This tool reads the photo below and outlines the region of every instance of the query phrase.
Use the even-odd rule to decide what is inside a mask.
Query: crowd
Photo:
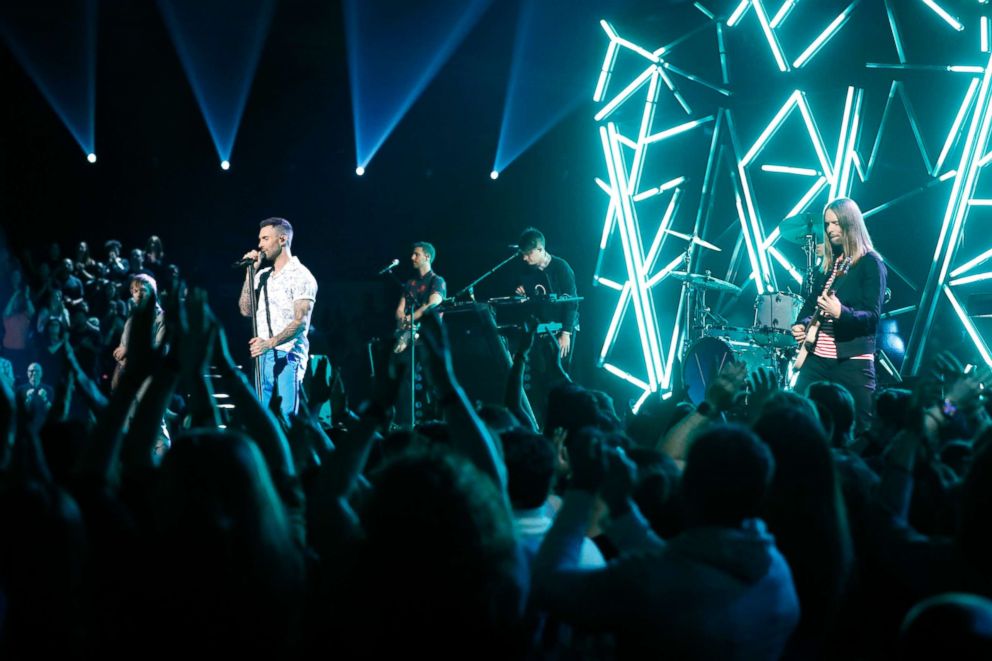
[[[617,411],[609,395],[571,383],[564,369],[537,417],[523,404],[523,374],[535,337],[526,333],[516,350],[502,405],[473,406],[456,379],[443,323],[433,314],[422,321],[426,368],[445,415],[408,432],[391,426],[403,366],[382,357],[373,397],[352,412],[332,365],[318,360],[304,383],[303,407],[290,421],[281,417],[278,397],[264,410],[232,357],[224,331],[199,288],[180,296],[178,275],[150,240],[150,250],[121,258],[119,243],[108,242],[104,262],[95,261],[82,243],[73,260],[53,250],[46,260],[7,269],[12,289],[4,310],[4,355],[16,380],[0,379],[0,654],[5,657],[173,655],[195,649],[211,653],[317,654],[330,658],[388,658],[397,654],[445,658],[657,659],[992,658],[992,433],[985,390],[989,375],[942,354],[915,382],[876,393],[872,428],[856,436],[853,398],[842,386],[821,381],[802,394],[780,390],[771,376],[730,363],[709,385],[704,403],[694,407],[678,397],[649,399],[637,414]],[[114,357],[126,325],[126,364],[112,389]],[[160,444],[165,423],[172,446]]]
[[[105,390],[109,389],[117,364],[114,355],[133,304],[131,286],[136,276],[149,277],[162,295],[179,284],[179,268],[166,262],[161,239],[151,235],[144,249],[134,248],[123,258],[121,241],[107,240],[100,255],[94,253],[87,242],[80,242],[70,256],[64,254],[59,243],[52,243],[44,256],[3,254],[0,264],[0,300],[3,306],[2,346],[0,350],[0,376],[15,388],[29,385],[28,367],[35,366],[35,377],[48,387],[59,384],[63,376],[62,346],[68,342],[86,374]]]

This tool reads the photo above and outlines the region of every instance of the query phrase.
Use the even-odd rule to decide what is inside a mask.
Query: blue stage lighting
[[[231,165],[229,161],[227,160],[222,160],[220,164],[221,169],[225,171],[230,169]]]
[[[499,176],[499,172],[496,170],[492,170],[490,173],[490,178],[493,180],[497,180]]]
[[[275,0],[213,0],[209,3],[198,0],[158,0],[157,4],[206,123],[220,161],[229,161],[253,80],[275,9]]]
[[[87,155],[87,161],[92,164],[97,162],[97,155],[92,152]]]
[[[410,108],[474,27],[493,0],[467,0],[460,2],[429,0],[401,3],[385,0],[344,0],[343,5],[357,159],[357,163],[368,164]]]
[[[357,176],[363,176],[365,173],[365,168],[361,166],[357,166],[359,167],[356,167],[355,172]]]
[[[586,71],[599,70],[596,88],[600,90],[607,85],[615,58],[621,48],[632,51],[653,62],[660,62],[660,51],[650,52],[616,34],[608,23],[595,20],[602,4],[599,0],[522,0],[516,32],[511,66],[493,169],[502,172],[585,100],[591,91]],[[598,24],[611,38],[611,45],[603,61],[585,46],[599,29]]]
[[[67,0],[58,4],[58,10],[46,2],[0,2],[0,35],[17,61],[22,66],[86,155],[95,152],[95,141],[97,0]]]

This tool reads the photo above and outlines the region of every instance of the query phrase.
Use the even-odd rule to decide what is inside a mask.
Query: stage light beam
[[[87,161],[92,164],[97,162],[97,155],[92,152],[87,155]]]

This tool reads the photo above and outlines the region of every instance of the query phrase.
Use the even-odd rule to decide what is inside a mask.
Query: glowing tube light
[[[975,258],[960,266],[949,274],[952,278],[957,276],[986,261],[992,257],[992,249],[990,249]]]
[[[680,255],[674,259],[645,283],[647,287],[651,288],[659,283],[669,274],[676,269],[679,265],[684,264],[684,258]]]
[[[786,0],[772,19],[770,23],[771,28],[776,28],[784,22],[796,4],[797,0]]]
[[[681,191],[676,189],[663,216],[654,240],[645,258],[643,266],[643,275],[646,276],[647,272],[652,268],[655,262],[667,229],[669,228],[680,201]]]
[[[595,121],[600,121],[612,112],[647,81],[652,75],[657,68],[653,65],[646,69],[594,116]]]
[[[906,59],[901,38],[896,21],[895,15],[891,6],[891,0],[886,0],[884,2],[889,23],[893,38],[894,43],[900,63],[906,64]]]
[[[817,177],[822,175],[822,173],[814,169],[777,165],[762,165],[760,170],[767,172],[801,175],[802,176]]]
[[[945,160],[959,133],[962,123],[967,112],[970,107],[979,83],[978,79],[973,79],[969,86],[963,101],[953,122],[935,166],[935,174],[939,172]]]
[[[710,19],[713,20],[715,19],[715,15],[708,9],[702,5],[698,2],[694,2],[694,7]]]
[[[927,6],[951,27],[958,31],[963,31],[964,28],[957,18],[952,16],[933,0],[921,0]]]
[[[787,72],[789,67],[785,59],[780,45],[777,38],[770,25],[761,0],[752,0],[752,5],[754,8],[763,32],[768,42],[779,69],[783,72]]]
[[[797,92],[797,106],[802,116],[815,151],[821,164],[821,169],[829,181],[834,180],[835,174],[835,170],[840,170],[840,164],[831,165],[827,157],[825,149],[825,145],[814,120],[805,95],[801,92]]]
[[[652,392],[650,390],[646,390],[638,399],[635,403],[631,408],[632,413],[637,414]]]
[[[961,278],[952,280],[948,282],[948,286],[952,287],[992,279],[992,272],[984,272],[982,273],[975,274]]]
[[[788,98],[765,129],[759,136],[753,145],[741,159],[740,164],[746,167],[760,151],[779,128],[799,100],[801,92],[797,89]]]
[[[819,52],[822,48],[841,28],[846,23],[859,0],[856,0],[831,22],[828,26],[807,48],[793,63],[793,68],[801,68]]]
[[[790,275],[796,282],[802,284],[803,282],[803,278],[792,264],[774,247],[769,247],[768,251]]]
[[[597,283],[607,287],[619,291],[623,291],[625,285],[623,285],[615,281],[605,278],[601,277],[597,277],[596,280]]]
[[[960,304],[949,287],[945,285],[943,289],[951,304],[970,337],[987,365],[992,366],[992,357],[987,346],[978,333],[975,327],[967,313]]]
[[[604,363],[603,368],[607,371],[622,379],[643,390],[651,392],[652,388],[644,381],[635,377],[629,373],[609,363]]]
[[[821,176],[792,209],[786,215],[787,218],[795,215],[806,209],[811,202],[827,184],[827,177]]]
[[[750,0],[742,0],[728,19],[727,24],[728,27],[734,27],[743,17],[750,5]]]
[[[607,164],[612,185],[617,192],[618,204],[618,226],[629,279],[632,283],[631,294],[649,381],[653,390],[657,383],[655,365],[660,363],[660,358],[656,352],[657,341],[653,311],[645,299],[646,292],[640,274],[643,255],[640,251],[636,220],[628,195],[626,175],[616,138],[616,126],[611,123],[601,129],[601,137],[605,151],[608,157]]]
[[[607,331],[600,354],[600,362],[604,361],[606,357],[613,345],[620,325],[625,314],[630,297],[631,289],[629,280],[624,286]]]
[[[604,62],[593,98],[596,103],[601,102],[612,73],[615,63],[618,50],[618,46],[616,40],[611,40]]]

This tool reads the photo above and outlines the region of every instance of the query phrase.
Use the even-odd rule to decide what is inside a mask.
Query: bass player
[[[792,329],[793,335],[800,346],[805,345],[813,318],[818,316],[820,323],[818,332],[810,333],[810,339],[816,343],[807,349],[812,353],[801,367],[795,390],[804,394],[812,382],[829,381],[843,385],[853,396],[856,412],[856,429],[861,432],[869,426],[872,413],[872,398],[876,383],[874,361],[876,339],[886,283],[886,269],[879,254],[875,252],[860,209],[850,198],[839,198],[829,203],[823,211],[825,242],[824,258],[810,295],[806,300]],[[835,271],[835,262],[842,259],[849,260],[850,265],[846,273],[840,274],[830,286],[824,286]]]

